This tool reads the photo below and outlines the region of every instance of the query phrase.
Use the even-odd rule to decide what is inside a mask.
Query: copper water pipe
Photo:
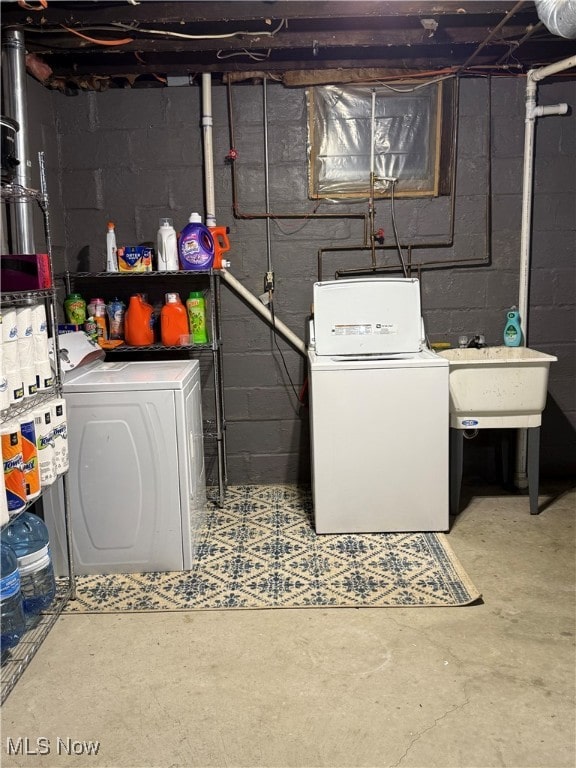
[[[467,258],[444,260],[433,260],[412,264],[411,257],[412,248],[432,248],[449,247],[453,245],[454,232],[455,186],[458,134],[457,129],[452,132],[455,139],[455,148],[453,170],[451,181],[451,191],[452,197],[450,243],[440,242],[401,244],[400,248],[407,248],[409,256],[409,262],[408,275],[415,266],[420,276],[423,267],[427,268],[431,267],[446,268],[454,266],[483,266],[491,264],[491,215],[492,167],[491,96],[491,77],[489,77],[488,120],[488,145],[487,149],[488,159],[488,180],[486,196],[485,234],[486,252],[482,259]],[[379,272],[398,271],[398,266],[394,265],[383,266],[375,268],[362,268],[346,270],[337,270],[334,276],[350,275],[375,274]],[[336,246],[318,250],[318,280],[322,281],[322,253],[327,252],[356,251],[367,250],[366,246]],[[397,248],[396,244],[380,246],[379,250],[388,250]],[[458,121],[454,120],[455,129]]]
[[[492,30],[466,61],[461,65],[460,65],[456,71],[457,75],[464,70],[476,57],[480,52],[494,37],[505,25],[512,16],[525,4],[525,0],[519,0],[513,7]]]
[[[369,216],[365,213],[273,213],[244,213],[240,211],[238,200],[235,166],[235,157],[230,157],[232,185],[232,204],[234,217],[238,219],[338,219],[361,219],[364,223],[363,242],[366,246],[369,241]],[[230,147],[235,150],[235,143],[233,109],[231,91],[231,84],[229,80],[227,82],[227,89]]]

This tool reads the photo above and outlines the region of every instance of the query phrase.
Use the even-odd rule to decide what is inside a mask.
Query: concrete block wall
[[[55,249],[57,268],[100,270],[104,265],[106,221],[115,220],[120,245],[154,240],[160,216],[171,216],[180,229],[193,209],[204,213],[199,87],[112,90],[69,97],[53,92],[47,105],[46,92],[34,85],[30,97],[52,134],[47,142],[58,147],[54,183],[62,216]],[[423,307],[429,339],[456,342],[460,334],[484,333],[489,344],[500,344],[506,308],[518,302],[525,80],[521,78],[472,78],[461,80],[454,243],[451,247],[416,247],[412,260],[441,262],[422,272]],[[576,80],[541,83],[538,94],[541,104],[565,101],[572,105],[571,115],[545,118],[538,122],[535,161],[534,227],[529,345],[559,356],[551,368],[548,405],[543,418],[542,472],[565,473],[574,468],[576,458],[574,384],[575,356],[574,257],[576,253]],[[275,341],[271,330],[224,285],[222,289],[224,359],[229,482],[290,482],[310,480],[308,416],[296,397],[306,376],[305,360],[281,339]],[[215,185],[218,224],[230,226],[232,273],[259,296],[268,265],[266,220],[257,216],[265,211],[263,96],[261,84],[242,84],[232,88],[239,212],[256,218],[233,218],[231,172],[224,158],[230,147],[226,88],[213,88]],[[363,229],[360,219],[278,219],[270,222],[271,260],[276,282],[275,305],[277,316],[299,336],[305,338],[319,249],[362,244]],[[267,85],[271,212],[367,212],[367,203],[318,203],[307,199],[305,90]],[[417,244],[445,241],[449,235],[449,198],[395,201],[399,234]],[[336,270],[370,265],[370,253],[360,250],[344,254],[323,252],[323,279],[330,279]],[[469,449],[468,463],[478,472],[490,460],[486,438]],[[393,244],[389,201],[377,202],[377,226],[384,226],[388,244]],[[381,264],[399,267],[393,248],[377,255]],[[213,393],[206,386],[207,410]],[[491,167],[492,196],[487,197]],[[161,297],[161,283],[153,290]]]

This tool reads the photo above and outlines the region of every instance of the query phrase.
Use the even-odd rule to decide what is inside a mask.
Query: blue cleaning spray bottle
[[[515,306],[513,306],[507,311],[503,335],[504,344],[509,347],[516,347],[520,346],[522,339],[522,333],[519,313]]]

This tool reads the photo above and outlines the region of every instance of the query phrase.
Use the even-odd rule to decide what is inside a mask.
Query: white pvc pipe
[[[546,66],[529,72],[528,77],[533,79],[535,81],[540,81],[548,77],[576,66],[576,55],[570,57]]]
[[[518,305],[524,346],[528,344],[529,281],[530,273],[534,156],[535,118],[550,115],[566,114],[568,108],[566,104],[537,107],[537,82],[547,77],[576,66],[576,55],[568,58],[537,70],[530,70],[527,75],[525,109],[525,130],[521,233],[520,256],[519,291]],[[515,485],[520,488],[527,488],[526,466],[527,462],[527,436],[525,428],[518,431],[515,474]]]
[[[205,224],[209,227],[216,227],[214,182],[213,143],[213,133],[212,129],[213,125],[212,108],[211,77],[211,73],[202,73],[202,121],[204,156],[204,171],[206,210]]]
[[[250,304],[250,306],[272,325],[274,329],[282,336],[304,357],[306,357],[306,347],[303,341],[281,321],[275,316],[273,316],[269,309],[239,281],[229,272],[223,268],[220,273],[222,278],[229,286],[233,290]]]

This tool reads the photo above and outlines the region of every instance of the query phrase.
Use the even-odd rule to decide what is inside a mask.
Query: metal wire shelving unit
[[[0,703],[4,702],[44,641],[68,601],[75,598],[76,589],[74,567],[72,556],[69,500],[65,473],[55,481],[63,483],[64,510],[69,577],[58,580],[56,597],[50,608],[41,615],[27,618],[27,629],[17,646],[2,653],[0,660]],[[47,252],[49,256],[51,285],[55,285],[52,267],[52,250],[44,155],[42,151],[38,155],[41,190],[28,189],[17,184],[1,182],[1,198],[3,203],[36,203],[42,211]],[[42,301],[46,304],[48,324],[51,331],[54,348],[54,359],[59,360],[58,339],[55,308],[56,292],[53,287],[43,289],[0,293],[0,307],[31,305]],[[62,394],[61,374],[58,368],[55,372],[54,386],[14,404],[0,412],[0,422],[7,422],[28,413]],[[8,521],[3,528],[10,525],[21,514],[37,502],[38,498],[28,504]]]
[[[216,444],[217,484],[217,502],[221,507],[225,501],[227,483],[226,440],[226,427],[224,411],[224,393],[221,324],[220,273],[218,269],[188,271],[184,270],[155,272],[108,272],[104,271],[88,272],[84,271],[59,273],[56,277],[64,282],[67,295],[77,288],[83,282],[104,281],[114,286],[139,291],[141,286],[167,280],[176,277],[181,285],[199,281],[207,286],[210,298],[209,309],[210,340],[208,343],[170,347],[157,343],[147,346],[132,346],[124,344],[105,350],[107,356],[114,357],[118,355],[141,353],[169,355],[186,354],[193,356],[204,353],[210,353],[212,357],[212,374],[214,389],[214,420],[204,420],[204,437],[215,440]]]

